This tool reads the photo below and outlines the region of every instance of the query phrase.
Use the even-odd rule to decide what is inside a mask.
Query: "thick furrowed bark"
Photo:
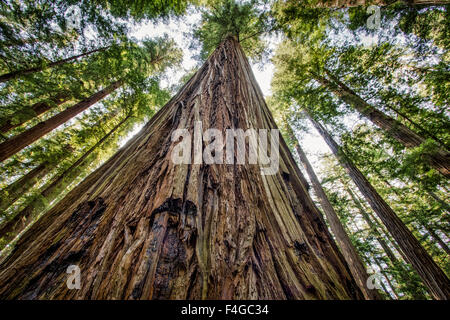
[[[357,186],[360,191],[365,197],[374,211],[379,217],[400,247],[407,262],[413,266],[432,295],[436,299],[442,299],[446,300],[450,298],[450,282],[446,275],[439,267],[410,231],[359,170],[343,152],[331,136],[324,127],[309,116],[312,123],[322,136],[334,154],[338,159]]]
[[[332,79],[333,83],[327,79],[318,75],[314,75],[315,79],[325,87],[341,98],[345,102],[354,108],[360,113],[369,119],[374,124],[385,131],[391,136],[407,148],[414,148],[420,146],[426,140],[401,123],[378,110],[368,103],[328,71],[326,71],[328,76]],[[423,160],[443,175],[450,178],[450,154],[445,150],[439,149],[434,152],[427,154],[423,154]]]
[[[129,119],[130,115],[128,115],[116,125],[104,136],[67,169],[57,177],[53,179],[51,183],[44,187],[40,194],[41,198],[45,199],[48,204],[55,200],[63,189],[65,188],[80,175],[83,169],[87,164],[86,159],[118,129],[122,125]],[[11,219],[0,225],[0,239],[2,239],[5,244],[12,240],[28,226],[46,207],[42,206],[42,202],[39,198],[33,201]]]
[[[38,102],[34,104],[30,107],[35,114],[33,118],[38,116],[48,111],[54,107],[60,105],[65,102],[66,102],[71,98],[70,94],[64,92],[50,98],[51,103],[45,102],[47,101],[42,102]],[[32,118],[25,119],[20,122],[14,123],[10,120],[7,120],[4,124],[0,126],[0,132],[5,133],[21,125],[31,119]]]
[[[223,42],[202,67],[170,102],[156,114],[145,127],[116,154],[37,221],[19,240],[13,252],[2,262],[0,276],[0,297],[25,299],[42,298],[69,299],[290,299],[362,299],[363,295],[352,278],[318,211],[309,196],[294,160],[282,138],[280,149],[280,171],[273,176],[261,175],[259,165],[173,164],[171,155],[176,143],[170,139],[175,129],[187,129],[192,133],[195,120],[202,121],[203,128],[217,128],[224,133],[226,128],[276,128],[273,120],[243,52],[236,40],[230,38]],[[69,290],[65,283],[67,266],[75,263],[81,268],[81,290]]]
[[[86,99],[68,108],[47,120],[40,123],[18,135],[11,138],[0,144],[0,161],[3,161],[8,158],[59,126],[77,115],[107,96],[113,92],[123,84],[123,80],[118,80],[109,86],[97,92]]]
[[[339,247],[359,287],[367,299],[374,300],[378,300],[382,299],[379,293],[373,289],[372,290],[367,287],[367,280],[369,276],[361,259],[358,253],[354,247],[333,207],[325,193],[306,155],[302,149],[291,127],[287,128],[291,141],[294,141],[296,151],[299,156],[300,160],[305,168],[309,177],[315,193],[318,198],[323,211],[325,214],[330,226],[332,232],[336,238]]]

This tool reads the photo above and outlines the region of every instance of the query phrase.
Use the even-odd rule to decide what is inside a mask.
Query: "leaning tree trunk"
[[[359,200],[350,188],[344,185],[346,191],[350,196],[352,200],[355,204],[363,218],[366,222],[375,235],[378,242],[385,252],[387,256],[392,263],[394,265],[398,263],[398,260],[394,253],[391,249],[387,243],[383,238],[383,236],[377,227],[375,223],[371,220],[369,215],[364,208]]]
[[[106,134],[88,150],[84,154],[62,173],[53,179],[48,185],[44,186],[39,196],[18,213],[11,219],[0,225],[0,239],[2,239],[5,244],[9,242],[13,239],[20,233],[45,209],[46,205],[54,201],[66,187],[76,179],[89,164],[86,159],[130,118],[131,114],[128,115],[117,124]]]
[[[301,174],[285,143],[281,138],[279,171],[273,175],[262,175],[259,164],[206,164],[199,160],[191,164],[174,164],[172,154],[178,141],[172,141],[171,136],[176,129],[187,129],[192,135],[195,122],[201,122],[204,128],[216,128],[223,134],[226,129],[275,129],[275,124],[242,50],[235,39],[229,38],[221,44],[200,69],[183,87],[150,121],[146,126],[117,153],[36,222],[19,240],[15,248],[1,266],[0,279],[0,298],[114,299],[362,299],[362,295],[300,178]],[[82,278],[80,290],[68,290],[66,268],[74,264],[80,267]],[[194,144],[201,147],[201,137],[196,136]],[[229,155],[235,160],[238,147]]]
[[[361,193],[363,194],[374,211],[379,217],[400,247],[407,261],[413,266],[432,295],[436,299],[444,299],[446,300],[450,298],[450,282],[448,278],[401,220],[384,200],[370,183],[346,155],[322,125],[315,121],[312,117],[308,115],[309,118],[326,142],[334,154],[338,159],[357,186]]]
[[[59,126],[74,117],[99,101],[113,92],[123,84],[123,80],[117,80],[110,85],[78,103],[68,108],[49,119],[42,122],[16,136],[15,136],[0,144],[0,161],[3,161],[8,158]]]
[[[366,298],[372,300],[379,300],[383,298],[380,295],[376,290],[368,288],[367,283],[369,276],[361,259],[358,253],[354,247],[333,207],[321,185],[306,155],[302,149],[291,127],[287,123],[287,129],[290,140],[294,142],[295,148],[300,159],[309,177],[315,193],[319,200],[320,204],[330,226],[331,230],[335,237],[338,245],[359,287]]]
[[[29,107],[33,111],[34,115],[32,117],[25,119],[21,119],[21,121],[14,123],[11,119],[6,121],[5,123],[0,126],[0,132],[5,133],[21,125],[29,120],[42,114],[48,111],[54,107],[66,102],[71,98],[70,94],[66,92],[62,92],[50,98],[49,97],[48,101],[44,101],[38,102]]]
[[[314,78],[325,87],[336,94],[345,102],[356,109],[360,113],[366,117],[374,124],[385,131],[391,136],[407,148],[414,148],[420,146],[426,140],[398,121],[388,116],[371,105],[364,100],[327,70],[325,71],[332,81],[318,75],[314,74]],[[427,153],[423,155],[424,161],[443,175],[450,178],[450,155],[446,150],[438,149],[431,153]]]
[[[41,71],[47,68],[51,68],[60,65],[62,65],[68,62],[73,61],[78,59],[89,55],[96,52],[103,51],[110,47],[104,47],[91,50],[81,54],[73,56],[53,62],[47,64],[43,64],[40,66],[27,69],[22,69],[14,71],[1,75],[0,76],[0,83],[2,83],[18,77],[26,75]]]
[[[450,2],[449,0],[319,0],[313,7],[320,8],[345,8],[361,6],[367,6],[371,5],[382,6],[387,6],[394,3],[398,2],[402,2],[410,6],[439,6],[449,4]]]
[[[46,161],[33,169],[19,179],[15,181],[6,187],[1,191],[2,194],[0,200],[0,212],[8,208],[18,199],[30,189],[41,179],[49,172],[49,165]]]

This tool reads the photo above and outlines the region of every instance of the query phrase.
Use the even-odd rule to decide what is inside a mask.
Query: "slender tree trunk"
[[[92,50],[88,51],[84,53],[63,59],[54,62],[43,64],[40,66],[27,69],[23,69],[0,75],[0,83],[2,83],[18,77],[30,74],[41,71],[45,69],[50,68],[70,62],[89,55],[96,52],[103,51],[110,47],[105,47],[99,48]]]
[[[217,128],[223,135],[226,129],[239,128],[271,129],[277,128],[238,41],[228,37],[214,52],[203,66],[133,139],[101,167],[88,177],[26,231],[0,268],[0,297],[11,299],[55,298],[60,299],[332,299],[363,299],[362,294],[349,272],[346,264],[300,178],[301,173],[284,141],[280,139],[279,171],[272,175],[262,175],[259,164],[209,164],[199,161],[189,164],[176,164],[173,160],[174,148],[185,138],[172,141],[172,134],[177,129],[186,129],[192,136],[196,122],[201,122],[204,129]],[[66,268],[73,264],[79,265],[83,280],[79,290],[69,290],[66,285]],[[242,148],[230,148],[229,156],[235,160]],[[193,144],[202,149],[198,126]]]
[[[427,190],[427,193],[435,200],[439,203],[441,204],[441,205],[446,211],[450,212],[450,207],[447,203],[447,202],[440,198],[437,194],[432,191]]]
[[[449,0],[319,0],[315,7],[330,8],[347,8],[352,7],[373,5],[382,6],[386,6],[398,2],[402,2],[410,6],[437,6],[449,4],[450,2]]]
[[[309,177],[315,193],[319,200],[320,204],[330,226],[332,232],[336,238],[338,246],[340,249],[358,285],[366,298],[370,300],[378,300],[383,299],[375,289],[370,290],[367,286],[367,280],[369,276],[359,255],[353,245],[327,196],[320,183],[318,178],[315,173],[313,168],[301,147],[291,127],[287,123],[287,130],[291,141],[293,141],[298,155]]]
[[[440,139],[435,135],[426,129],[421,125],[415,121],[410,118],[409,116],[402,112],[388,105],[385,105],[386,107],[394,112],[399,116],[403,118],[409,122],[415,127],[425,134],[430,138],[431,138],[440,144],[440,145],[448,150],[449,149],[446,143]]]
[[[329,76],[332,82],[327,79],[316,74],[313,75],[318,82],[341,98],[345,102],[356,109],[360,113],[365,116],[374,124],[384,130],[390,135],[407,148],[414,148],[419,146],[426,140],[396,120],[386,115],[369,104],[327,70],[326,71],[327,75]],[[447,151],[439,149],[431,153],[423,154],[424,159],[422,159],[446,177],[450,177],[450,155]]]
[[[446,252],[447,255],[450,255],[450,249],[448,246],[436,232],[430,227],[424,224],[422,224],[424,228],[430,235],[433,240],[437,243],[438,243],[442,250]]]
[[[438,249],[442,249],[444,251],[448,254],[450,254],[450,250],[448,246],[446,244],[435,232],[426,222],[421,219],[417,219],[417,223],[424,229],[428,232],[431,238],[434,239],[435,244],[439,243],[440,247],[435,245]],[[384,183],[397,195],[400,200],[404,200],[404,196],[395,189],[391,184],[391,183],[382,177],[380,173],[377,172],[377,174]],[[420,234],[420,226],[419,228],[415,228]],[[428,191],[428,194],[430,194],[430,191]]]
[[[450,282],[446,275],[439,267],[410,231],[364,176],[344,153],[324,127],[309,116],[312,123],[322,136],[334,154],[344,167],[363,195],[364,195],[374,211],[385,225],[402,250],[408,262],[413,266],[432,295],[436,299],[450,299]]]
[[[353,202],[354,202],[363,218],[369,226],[370,228],[374,233],[378,242],[385,252],[391,262],[395,265],[398,261],[397,257],[395,255],[384,239],[382,235],[375,224],[370,218],[369,214],[367,213],[365,209],[357,198],[355,194],[348,187],[344,185],[345,188],[347,192],[350,196]]]
[[[7,120],[4,124],[0,126],[0,132],[5,133],[21,125],[29,120],[42,114],[48,111],[54,107],[62,104],[63,103],[68,101],[72,96],[66,92],[62,92],[48,99],[51,102],[45,101],[38,102],[29,107],[29,108],[33,110],[34,114],[32,118],[24,119],[19,122],[15,123],[11,120]]]
[[[33,169],[19,179],[15,181],[2,190],[2,195],[0,199],[0,212],[6,209],[10,206],[21,196],[25,193],[32,187],[42,178],[48,173],[49,167],[47,163],[43,163]]]
[[[123,84],[123,80],[118,80],[106,88],[102,89],[89,97],[71,107],[68,108],[47,120],[40,123],[16,136],[15,136],[0,144],[0,161],[3,161],[37,140],[62,124],[74,117],[99,101],[113,92]]]
[[[396,291],[394,286],[386,273],[383,269],[381,265],[380,260],[376,257],[374,257],[375,264],[377,265],[380,271],[379,271],[383,276],[386,280],[391,290],[389,291],[385,286],[382,281],[380,281],[384,291],[392,298],[398,300],[398,295]],[[392,295],[391,293],[392,290]]]
[[[131,117],[129,115],[122,120],[76,161],[62,173],[52,180],[50,184],[46,185],[40,193],[40,197],[34,200],[12,218],[0,226],[0,238],[4,240],[5,243],[9,242],[25,229],[45,208],[46,204],[49,204],[56,199],[64,188],[65,188],[81,174],[82,170],[86,165],[82,165],[90,155],[123,124]]]

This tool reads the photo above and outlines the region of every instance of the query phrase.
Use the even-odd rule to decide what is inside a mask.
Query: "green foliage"
[[[203,60],[216,48],[218,44],[228,36],[234,36],[240,43],[245,52],[248,57],[256,60],[261,59],[265,52],[266,45],[260,36],[272,29],[271,23],[267,14],[261,11],[258,5],[261,6],[260,1],[252,0],[247,1],[225,0],[223,1],[209,1],[206,9],[203,9],[201,25],[194,31],[194,37],[200,42],[202,47],[200,57]]]

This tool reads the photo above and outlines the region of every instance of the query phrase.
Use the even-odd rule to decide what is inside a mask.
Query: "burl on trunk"
[[[195,121],[201,121],[204,129],[215,128],[225,133],[225,129],[271,129],[276,127],[240,45],[233,37],[222,42],[202,67],[179,92],[152,118],[148,124],[117,153],[44,215],[21,237],[13,251],[1,265],[0,280],[0,297],[23,299],[323,299],[363,299],[362,295],[308,193],[305,182],[284,141],[280,140],[280,169],[275,175],[262,175],[257,164],[173,164],[171,154],[178,141],[171,141],[172,132],[177,129],[187,129],[192,133]],[[81,272],[81,286],[79,290],[68,288],[66,271],[69,265],[78,265]]]

